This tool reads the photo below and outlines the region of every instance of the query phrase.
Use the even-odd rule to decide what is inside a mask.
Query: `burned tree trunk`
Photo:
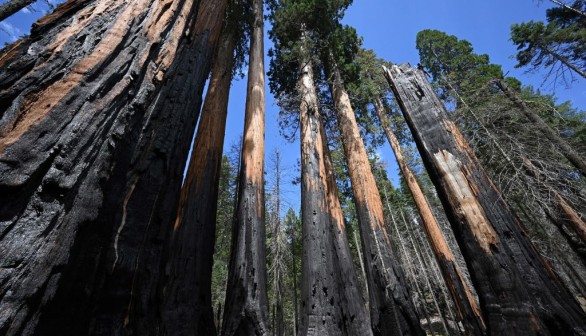
[[[419,323],[419,319],[407,288],[404,274],[399,265],[389,237],[385,229],[382,202],[351,105],[349,97],[344,87],[339,70],[333,66],[332,73],[334,80],[331,86],[334,103],[351,181],[362,240],[363,256],[366,268],[369,297],[369,302],[372,324],[375,335],[391,335],[397,332],[406,335],[423,335],[424,333]]]
[[[18,12],[20,10],[30,5],[36,1],[37,0],[10,0],[0,5],[0,21],[2,21],[14,14]]]
[[[336,178],[334,174],[334,167],[327,142],[325,130],[322,125],[320,134],[323,150],[324,165],[326,174],[327,194],[326,193],[328,207],[330,227],[334,249],[335,256],[338,263],[334,267],[338,273],[337,279],[338,283],[337,287],[340,292],[339,306],[347,335],[359,335],[364,336],[373,335],[369,317],[367,313],[364,300],[362,296],[347,237],[343,213],[338,196],[339,195],[336,183]]]
[[[164,304],[163,315],[166,332],[171,335],[191,334],[212,335],[216,334],[211,294],[211,285],[218,192],[230,87],[234,62],[234,50],[236,42],[236,32],[225,25],[222,32],[219,45],[212,69],[211,77],[202,111],[187,173],[181,192],[178,211],[169,245],[169,258],[167,268],[170,275],[165,290],[167,299]]]
[[[436,187],[471,273],[480,301],[489,334],[536,335],[579,335],[585,333],[586,317],[576,301],[563,286],[555,273],[536,251],[514,213],[503,199],[480,165],[477,159],[455,125],[447,119],[445,110],[422,71],[405,66],[393,66],[392,70],[385,69],[385,73],[414,137],[427,170]]]
[[[265,241],[264,159],[265,102],[264,81],[263,0],[254,0],[252,3],[254,15],[250,40],[249,66],[243,140],[240,171],[238,200],[236,220],[233,230],[231,256],[222,331],[222,335],[268,335],[268,308]]]
[[[374,103],[375,109],[387,138],[397,160],[399,167],[419,213],[422,223],[446,284],[456,305],[456,309],[459,317],[465,326],[467,335],[480,335],[485,333],[486,329],[481,312],[475,301],[470,289],[466,283],[445,238],[442,233],[439,224],[414,175],[404,158],[400,144],[392,130],[381,101],[377,99]]]
[[[157,286],[159,279],[163,241],[175,216],[186,157],[198,114],[202,91],[221,24],[212,13],[218,1],[75,1],[71,0],[35,24],[31,36],[8,47],[0,56],[0,256],[0,335],[122,334],[151,335],[159,329]]]
[[[301,160],[301,201],[302,223],[302,256],[300,318],[299,335],[304,336],[309,335],[340,336],[345,335],[343,318],[340,306],[346,304],[339,296],[340,292],[338,285],[339,270],[335,266],[337,262],[334,245],[332,241],[330,217],[328,205],[328,196],[327,175],[325,166],[321,131],[323,131],[320,120],[318,100],[313,77],[313,71],[311,59],[307,56],[300,62],[300,73],[297,86],[300,100]],[[308,38],[304,32],[302,39]]]

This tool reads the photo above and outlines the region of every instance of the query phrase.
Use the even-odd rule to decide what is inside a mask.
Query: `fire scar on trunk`
[[[464,217],[477,241],[485,252],[492,254],[490,245],[497,245],[497,235],[494,229],[488,220],[481,206],[478,201],[470,183],[461,169],[460,164],[456,158],[449,151],[443,150],[433,156],[442,178],[446,185],[453,202],[457,202],[456,207],[458,215]]]

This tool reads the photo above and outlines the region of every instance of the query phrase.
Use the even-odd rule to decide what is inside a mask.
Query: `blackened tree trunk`
[[[301,288],[300,317],[299,335],[303,336],[324,335],[340,336],[344,335],[344,323],[340,307],[343,303],[339,296],[338,280],[339,272],[336,268],[337,260],[332,239],[327,194],[327,176],[324,159],[321,121],[319,115],[319,105],[313,75],[312,63],[309,54],[300,60],[300,69],[297,87],[300,101],[301,159],[301,196],[302,230]],[[308,38],[304,32],[302,39],[302,44]]]
[[[36,23],[30,36],[8,47],[0,56],[0,253],[0,335],[86,335],[155,334],[159,328],[157,288],[159,277],[163,242],[175,217],[186,158],[198,114],[202,92],[222,22],[210,13],[218,1],[72,1],[58,7],[55,12]]]
[[[334,265],[338,275],[337,279],[338,283],[337,287],[340,291],[339,298],[339,306],[345,326],[345,331],[347,335],[359,335],[364,336],[373,335],[370,319],[367,313],[365,303],[361,292],[348,241],[346,231],[343,212],[340,204],[334,171],[334,167],[327,142],[325,130],[322,125],[320,134],[322,141],[324,162],[326,175],[327,191],[327,199],[330,227],[337,265]]]
[[[370,165],[364,144],[361,137],[349,97],[344,87],[339,70],[335,66],[331,69],[334,80],[331,86],[334,103],[351,181],[362,240],[363,256],[366,268],[371,321],[375,335],[392,335],[398,333],[405,335],[423,335],[424,333],[411,298],[404,274],[398,263],[390,238],[385,229],[382,202]]]
[[[484,171],[456,126],[448,120],[446,112],[423,73],[418,70],[405,65],[384,71],[412,132],[427,170],[436,187],[466,261],[479,296],[489,335],[509,334],[514,335],[580,335],[585,333],[586,315],[550,267],[541,257],[531,243],[518,219],[496,189]]]
[[[36,1],[37,0],[10,0],[0,5],[0,21],[4,20],[10,16],[16,13],[20,10],[30,5]]]
[[[265,102],[264,81],[263,0],[254,0],[252,4],[253,8],[253,21],[251,35],[247,92],[239,184],[237,217],[233,231],[231,257],[222,332],[225,336],[268,335],[268,313],[267,278],[265,242],[264,158]]]
[[[211,294],[211,284],[216,224],[217,201],[230,87],[234,62],[234,52],[236,37],[234,30],[225,25],[222,31],[216,56],[213,64],[211,77],[202,111],[187,173],[181,192],[177,217],[173,226],[173,232],[170,238],[168,267],[169,277],[165,289],[166,299],[163,310],[165,330],[169,335],[212,335],[216,334]]]
[[[465,326],[466,333],[469,335],[479,335],[484,334],[486,330],[481,312],[475,301],[470,289],[464,280],[460,269],[456,262],[454,257],[440,228],[439,224],[414,175],[403,156],[402,148],[391,127],[383,105],[381,101],[377,99],[374,103],[375,109],[387,138],[397,160],[399,167],[419,213],[422,223],[446,284],[456,305],[456,309],[459,317]]]

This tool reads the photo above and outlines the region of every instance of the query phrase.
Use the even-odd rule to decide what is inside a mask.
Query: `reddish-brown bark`
[[[397,261],[396,254],[391,245],[391,241],[385,229],[382,202],[359,130],[349,97],[344,87],[339,70],[334,66],[332,73],[334,80],[331,86],[334,103],[351,181],[362,240],[363,256],[366,270],[371,317],[371,321],[375,335],[391,335],[398,332],[407,335],[424,335],[423,331],[407,286],[404,274]]]
[[[190,329],[194,334],[212,335],[216,333],[211,298],[211,282],[215,236],[215,230],[218,190],[230,88],[234,63],[234,50],[236,42],[236,35],[232,29],[224,27],[212,69],[211,77],[203,106],[189,166],[181,192],[178,211],[169,244],[170,254],[167,267],[170,276],[165,286],[166,301],[163,311],[166,332],[173,335],[178,335]]]
[[[265,105],[265,89],[263,23],[263,0],[252,1],[254,20],[252,24],[245,117],[241,161],[236,221],[233,231],[231,257],[222,330],[222,335],[243,335],[268,335],[268,308],[265,241],[264,157]]]

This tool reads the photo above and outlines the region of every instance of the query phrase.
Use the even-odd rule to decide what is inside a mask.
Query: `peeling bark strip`
[[[187,174],[181,192],[179,207],[170,242],[170,258],[168,262],[169,281],[166,285],[165,293],[167,298],[163,311],[166,332],[170,335],[192,334],[199,335],[216,335],[216,328],[214,322],[211,298],[211,284],[213,260],[218,190],[230,88],[234,63],[234,50],[236,42],[236,34],[230,29],[224,27],[212,69],[211,77],[200,119]]]
[[[447,119],[447,113],[422,72],[407,65],[384,70],[386,76],[415,139],[425,165],[436,187],[465,258],[480,299],[480,304],[486,320],[489,335],[583,335],[586,331],[586,316],[578,304],[534,248],[510,207],[503,200],[454,124]]]
[[[424,335],[402,270],[397,262],[396,254],[392,247],[391,242],[384,227],[384,220],[382,202],[352,108],[349,97],[344,87],[339,70],[334,66],[333,74],[334,81],[331,86],[334,103],[351,181],[359,223],[359,228],[361,235],[364,261],[366,268],[371,320],[375,335],[393,335],[397,333],[405,335]]]
[[[72,0],[58,7],[54,13],[36,23],[31,36],[4,49],[0,55],[0,294],[0,335],[119,335],[123,334],[150,335],[160,331],[158,287],[163,242],[175,218],[184,165],[198,114],[204,82],[209,72],[211,55],[219,33],[218,15],[209,18],[219,4],[214,0],[123,1],[119,0],[84,1]],[[206,25],[195,25],[204,17]]]
[[[375,110],[380,120],[390,145],[395,155],[402,174],[417,208],[423,223],[424,228],[445,282],[456,305],[457,312],[465,327],[465,331],[467,335],[481,335],[486,333],[486,327],[480,310],[472,294],[470,289],[465,281],[452,253],[442,232],[435,216],[414,175],[403,156],[403,152],[399,142],[392,130],[384,108],[382,103],[378,98],[374,102]]]
[[[252,4],[253,8],[254,21],[252,25],[245,115],[237,211],[237,219],[233,230],[232,247],[222,331],[224,336],[268,335],[268,311],[266,253],[264,179],[265,91],[263,21],[263,0],[254,0]]]

